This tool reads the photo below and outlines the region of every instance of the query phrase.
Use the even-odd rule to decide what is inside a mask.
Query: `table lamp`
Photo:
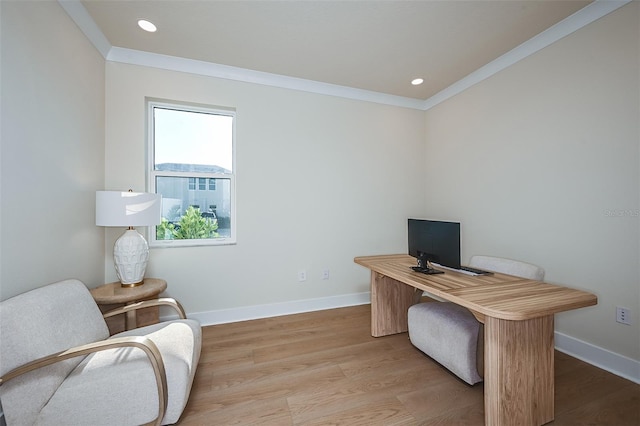
[[[143,236],[134,229],[135,226],[153,226],[161,223],[161,202],[162,198],[160,194],[134,192],[130,191],[96,191],[96,225],[108,227],[128,227],[124,234],[117,239],[114,245],[114,262],[117,275],[122,287],[133,287],[143,284],[145,272],[149,255],[149,250],[147,242]]]

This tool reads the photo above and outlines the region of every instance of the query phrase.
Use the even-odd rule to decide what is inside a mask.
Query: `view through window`
[[[150,245],[184,245],[227,244],[235,242],[234,151],[234,129],[235,113],[231,111],[159,102],[149,102],[149,144],[150,160],[149,181],[150,191],[162,194],[162,222],[150,236]]]

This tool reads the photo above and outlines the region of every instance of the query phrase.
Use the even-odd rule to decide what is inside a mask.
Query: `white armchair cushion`
[[[145,354],[141,350],[134,348],[120,348],[100,352],[89,355],[75,368],[57,390],[38,417],[38,424],[48,424],[55,425],[68,424],[70,418],[79,424],[106,425],[141,424],[152,422],[158,415],[158,399],[155,376]],[[146,336],[154,342],[160,351],[167,375],[167,385],[169,397],[167,410],[162,424],[171,424],[177,422],[187,402],[200,355],[201,339],[200,324],[192,320],[177,320],[148,326],[116,334],[110,338],[126,336]],[[123,377],[133,385],[123,386]]]
[[[163,424],[172,424],[177,422],[188,400],[192,384],[200,356],[202,341],[200,323],[194,320],[185,319],[156,324],[117,334],[112,337],[132,336],[144,334],[156,344],[162,355],[166,371],[169,400]]]

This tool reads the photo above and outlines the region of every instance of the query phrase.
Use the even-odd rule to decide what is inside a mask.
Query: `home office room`
[[[177,300],[186,319],[168,305],[150,308],[153,333],[164,322],[193,331],[189,369],[180,399],[172,397],[176,382],[168,378],[166,413],[158,418],[158,400],[138,423],[227,424],[510,424],[489,416],[485,398],[489,383],[467,384],[430,355],[411,344],[407,331],[373,338],[371,331],[372,271],[353,260],[365,256],[408,255],[408,218],[460,223],[460,262],[467,265],[476,254],[521,260],[544,268],[544,284],[590,294],[596,303],[552,313],[552,343],[551,418],[523,415],[529,424],[639,424],[640,370],[640,8],[638,2],[374,2],[186,2],[182,8],[171,2],[0,1],[1,34],[1,170],[0,313],[2,360],[24,350],[33,339],[19,325],[46,310],[52,323],[67,324],[65,299],[61,309],[17,309],[10,300],[67,279],[78,280],[88,292],[85,301],[100,305],[96,290],[110,282],[118,292],[136,292],[161,282],[153,296]],[[161,241],[153,226],[135,226],[149,244],[144,284],[127,289],[115,269],[114,244],[129,226],[104,227],[96,224],[96,191],[153,193],[153,104],[232,117],[232,165],[222,175],[193,174],[194,179],[232,180],[227,212],[219,202],[199,206],[230,232],[199,245]],[[0,397],[7,424],[50,423],[55,406],[34,408],[28,418],[8,406],[18,399],[15,382],[41,380],[48,367],[16,377],[4,377],[22,363],[0,360]],[[208,38],[184,44],[203,20],[214,27]],[[135,23],[142,18],[157,22],[157,33],[145,33]],[[70,423],[88,413],[72,406],[65,415]],[[438,45],[425,36],[424,28],[438,29]],[[137,420],[120,405],[109,410]],[[106,415],[96,422],[126,424]],[[5,342],[15,334],[19,350]],[[424,84],[412,87],[410,80],[421,77]],[[58,346],[40,357],[68,349]],[[121,306],[139,299],[116,300]]]

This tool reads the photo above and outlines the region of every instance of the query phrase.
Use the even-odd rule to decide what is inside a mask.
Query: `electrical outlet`
[[[616,307],[616,321],[623,324],[630,325],[631,323],[630,312],[629,308],[620,307]]]
[[[299,270],[298,273],[298,281],[301,282],[306,281],[307,277],[306,270]]]
[[[324,280],[328,280],[330,277],[330,272],[328,268],[324,268],[322,272],[322,279]]]

